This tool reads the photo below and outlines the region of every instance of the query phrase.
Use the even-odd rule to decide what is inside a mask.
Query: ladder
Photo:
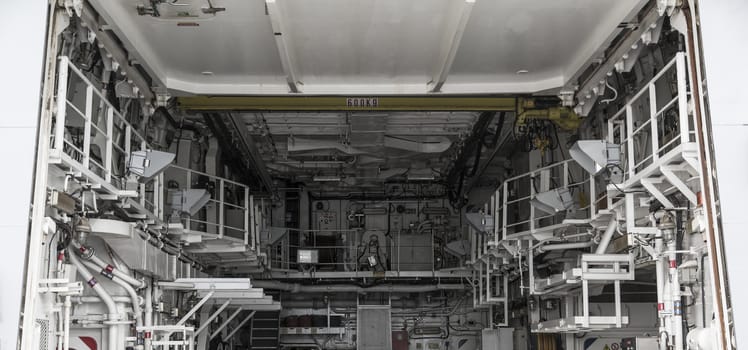
[[[276,349],[280,348],[280,311],[257,311],[252,320],[251,329],[251,349]]]

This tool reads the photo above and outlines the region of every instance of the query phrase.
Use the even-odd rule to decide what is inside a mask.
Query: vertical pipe
[[[61,312],[60,315],[57,319],[57,349],[63,349],[64,347],[64,331],[66,327],[64,324],[64,318]]]
[[[146,288],[144,300],[145,305],[145,309],[144,326],[146,329],[144,336],[144,350],[152,350],[152,344],[151,342],[152,332],[149,327],[152,327],[153,323],[153,307],[152,294],[153,292],[152,287],[152,283],[147,283]]]
[[[659,324],[658,330],[659,338],[659,350],[667,350],[666,314],[665,311],[665,287],[664,266],[662,254],[663,252],[663,242],[662,231],[658,230],[655,237],[655,255],[656,253],[655,262],[656,275],[657,297],[657,305]]]
[[[69,258],[72,264],[77,268],[78,272],[105,304],[109,313],[107,319],[109,321],[117,321],[119,318],[119,314],[115,303],[111,296],[106,291],[96,280],[91,273],[81,262],[78,258],[74,248],[69,249]],[[108,350],[112,350],[117,349],[118,340],[117,337],[117,327],[114,325],[108,325]]]
[[[667,255],[669,266],[668,271],[668,275],[670,282],[670,293],[672,301],[672,309],[671,324],[672,336],[674,339],[674,350],[682,350],[683,348],[682,306],[681,304],[679,276],[677,268],[676,251],[676,240],[674,236],[672,230],[667,246],[668,250]]]
[[[63,325],[62,350],[68,350],[69,348],[70,325],[71,317],[71,296],[65,296],[63,307]]]

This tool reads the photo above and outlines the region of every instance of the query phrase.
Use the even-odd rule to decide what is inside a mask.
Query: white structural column
[[[270,19],[277,48],[281,61],[282,67],[285,73],[290,92],[296,93],[301,92],[299,85],[298,72],[293,51],[292,41],[285,25],[285,20],[279,2],[281,0],[266,0],[266,4],[268,15]]]
[[[748,194],[748,182],[745,176],[748,171],[748,161],[740,155],[748,149],[748,119],[746,115],[744,102],[748,97],[748,86],[744,83],[748,77],[748,71],[745,67],[744,59],[748,54],[748,46],[735,44],[748,30],[748,23],[744,19],[748,14],[748,2],[736,0],[707,0],[698,2],[698,18],[703,40],[705,75],[701,79],[706,79],[708,92],[708,106],[701,106],[708,109],[709,125],[713,133],[711,140],[707,139],[714,149],[713,159],[706,159],[715,162],[718,197],[721,210],[720,214],[726,271],[722,271],[722,276],[726,272],[729,277],[729,285],[732,295],[730,308],[734,317],[734,334],[726,334],[727,339],[734,339],[736,348],[745,348],[748,343],[748,298],[742,297],[740,293],[748,288],[748,276],[743,268],[745,264],[745,248],[748,244],[748,237],[745,233],[745,229],[748,224],[748,217],[745,213],[746,194]],[[726,296],[728,289],[724,286],[719,292]],[[694,8],[694,0],[687,3]],[[712,179],[712,174],[701,175]]]
[[[454,12],[454,16],[445,27],[445,32],[443,37],[437,62],[433,72],[431,80],[428,84],[428,88],[429,92],[439,92],[447,78],[459,47],[462,37],[470,17],[475,0],[459,0],[459,4],[457,4],[457,8]]]

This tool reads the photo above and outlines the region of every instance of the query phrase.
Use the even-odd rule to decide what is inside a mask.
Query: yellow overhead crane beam
[[[332,96],[195,96],[193,97],[178,97],[178,103],[182,109],[194,111],[299,111],[514,111],[516,107],[517,97],[479,97],[433,96],[418,97],[404,96],[358,97]]]
[[[552,121],[564,130],[573,130],[580,124],[581,118],[568,107],[549,106],[545,103],[537,103],[543,98],[500,96],[382,96],[378,97],[314,96],[189,96],[177,98],[180,108],[187,111],[210,111],[214,112],[227,111],[359,111],[363,112],[372,111],[501,111],[518,112],[518,125],[522,125],[529,119],[543,119]]]

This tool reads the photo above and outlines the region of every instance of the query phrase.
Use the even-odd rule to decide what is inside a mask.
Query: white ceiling
[[[441,71],[446,79],[441,91],[445,93],[531,93],[560,87],[601,49],[616,33],[618,24],[638,9],[639,0],[212,0],[213,6],[227,8],[215,16],[202,14],[199,8],[207,6],[207,0],[176,0],[182,7],[161,3],[162,17],[139,16],[135,8],[140,4],[150,6],[146,0],[90,0],[95,7],[158,82],[173,91],[200,94],[285,94],[289,92],[288,80],[294,81],[297,88],[304,94],[421,94],[430,92],[429,82],[439,79]],[[195,18],[175,17],[179,11],[200,15]],[[280,51],[288,58],[284,64]],[[527,74],[516,74],[521,70],[528,70]]]

